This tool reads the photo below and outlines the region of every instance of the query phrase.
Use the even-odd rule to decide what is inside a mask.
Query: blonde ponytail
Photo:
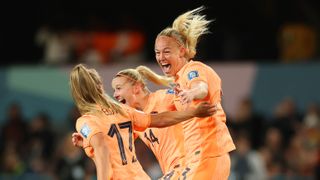
[[[209,29],[208,26],[211,22],[210,20],[206,20],[206,16],[204,15],[200,15],[200,12],[205,9],[204,6],[202,6],[195,9],[182,14],[175,19],[172,25],[172,27],[169,27],[165,29],[158,34],[158,36],[168,36],[173,38],[176,39],[179,44],[184,46],[185,47],[187,51],[186,55],[188,59],[189,59],[193,58],[196,54],[196,48],[198,41],[198,40],[201,35],[209,33]]]
[[[112,113],[119,113],[125,116],[125,113],[121,107],[117,102],[107,95],[105,95],[102,86],[102,82],[100,77],[97,72],[93,69],[87,69],[84,65],[80,64],[75,66],[72,70],[70,74],[70,83],[71,93],[75,103],[79,110],[82,115],[88,113],[99,110],[106,111]]]
[[[173,82],[173,79],[169,77],[165,76],[162,76],[157,74],[153,71],[147,67],[145,66],[138,66],[136,69],[143,77],[156,84],[165,86],[170,87]]]

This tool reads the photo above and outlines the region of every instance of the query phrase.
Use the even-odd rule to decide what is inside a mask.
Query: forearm
[[[164,112],[157,114],[151,115],[151,122],[150,127],[165,127],[173,125],[181,122],[192,118],[194,117],[194,111],[189,109],[188,111],[170,111]]]

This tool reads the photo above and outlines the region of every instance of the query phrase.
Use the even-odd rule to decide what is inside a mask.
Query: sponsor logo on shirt
[[[198,71],[193,70],[195,71],[190,71],[188,74],[188,79],[191,80],[199,76],[199,75]]]
[[[90,127],[86,124],[84,124],[81,129],[80,132],[85,138],[87,138],[91,131]]]

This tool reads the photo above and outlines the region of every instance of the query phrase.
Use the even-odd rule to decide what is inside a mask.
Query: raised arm
[[[173,125],[192,118],[195,117],[205,117],[213,115],[216,111],[217,110],[215,105],[212,105],[207,102],[202,102],[195,108],[188,108],[187,110],[181,111],[169,111],[157,114],[155,114],[151,115],[151,120],[150,127],[165,127]]]

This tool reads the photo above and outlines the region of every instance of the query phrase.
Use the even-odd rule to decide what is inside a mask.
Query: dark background
[[[277,35],[280,27],[285,23],[292,22],[302,22],[312,26],[319,30],[320,16],[320,4],[318,0],[251,0],[239,1],[233,0],[215,1],[168,0],[156,1],[101,1],[97,0],[85,1],[49,0],[45,1],[9,1],[2,3],[1,8],[1,21],[0,46],[2,59],[1,63],[6,65],[22,63],[27,64],[41,63],[42,49],[36,46],[34,42],[34,38],[35,34],[40,27],[46,25],[58,31],[67,29],[90,30],[94,29],[113,30],[118,30],[126,27],[137,28],[145,33],[147,40],[145,47],[148,61],[153,59],[153,45],[155,36],[164,28],[170,25],[176,16],[184,12],[203,5],[208,8],[202,14],[206,14],[209,19],[215,20],[210,27],[212,34],[206,35],[201,39],[198,50],[201,58],[219,61],[242,61],[250,59],[255,59],[255,61],[277,61],[278,57]]]

